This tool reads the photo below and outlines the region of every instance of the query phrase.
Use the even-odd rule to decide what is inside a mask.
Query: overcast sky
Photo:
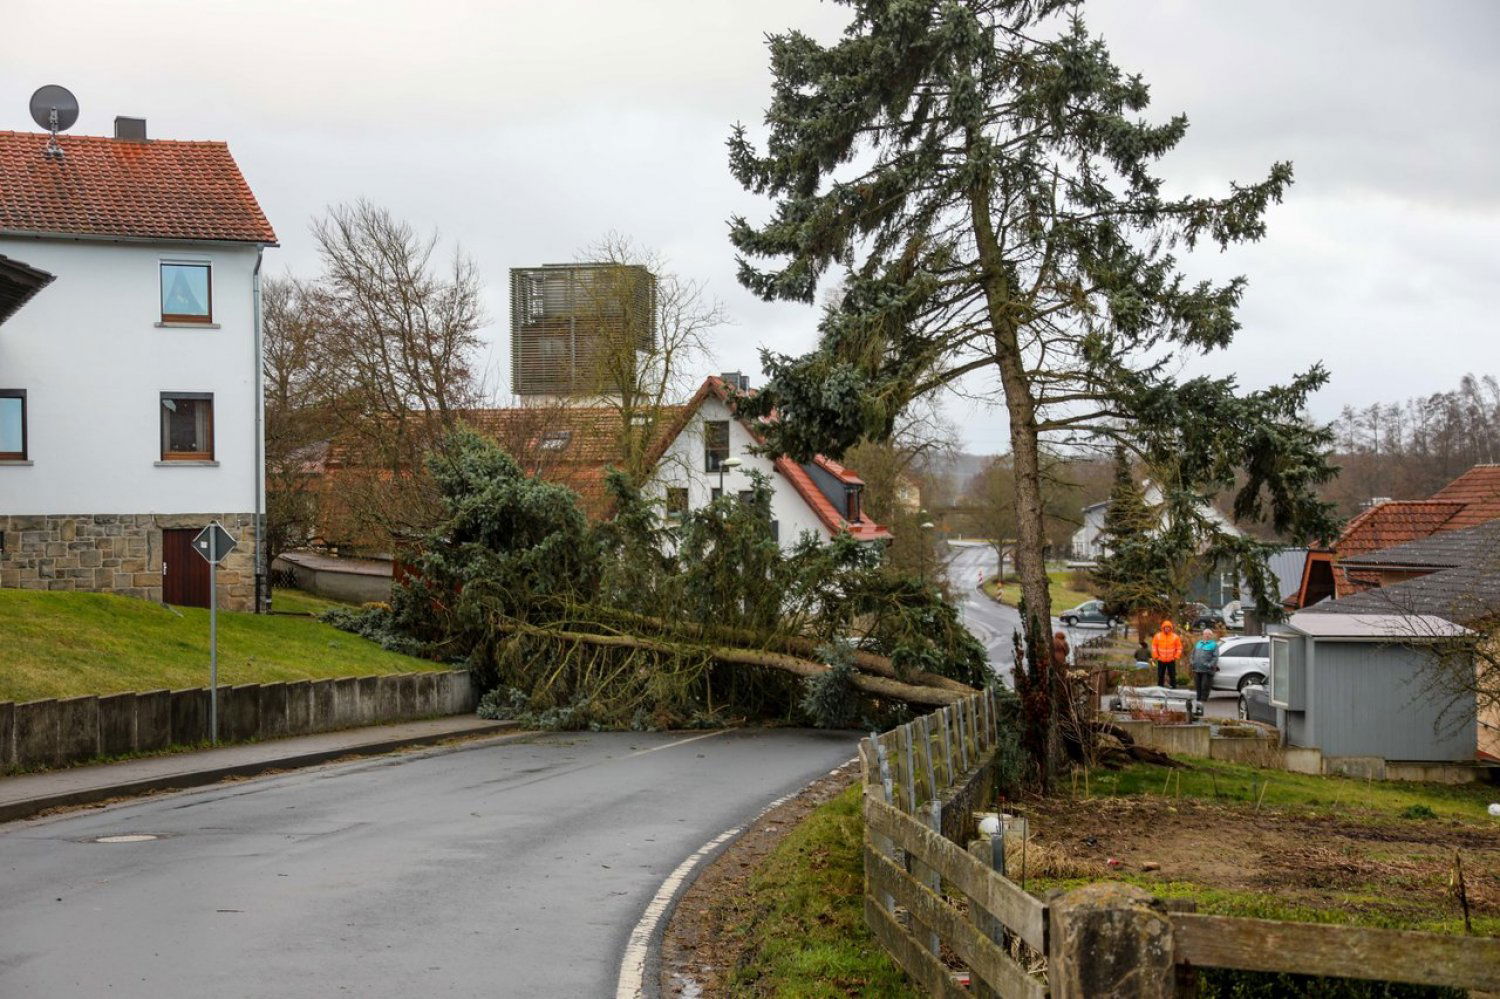
[[[761,302],[738,287],[724,221],[733,213],[763,214],[765,204],[741,192],[727,171],[724,142],[732,122],[758,123],[769,96],[764,33],[798,27],[830,41],[846,21],[846,8],[813,0],[556,0],[545,2],[316,0],[5,0],[0,7],[0,128],[31,129],[26,98],[43,82],[68,85],[83,107],[75,133],[109,134],[115,114],[144,115],[154,138],[226,139],[281,239],[267,267],[310,275],[318,267],[307,224],[329,204],[367,196],[422,228],[435,228],[476,257],[488,281],[494,380],[503,385],[507,269],[570,259],[604,232],[616,229],[664,252],[682,275],[705,279],[735,320],[717,339],[712,370],[758,370],[757,347],[800,353],[814,344],[813,308]],[[1262,386],[1321,359],[1334,374],[1313,413],[1329,419],[1342,407],[1448,389],[1465,370],[1500,372],[1493,297],[1500,284],[1500,4],[1486,0],[1222,0],[1100,0],[1084,7],[1091,30],[1104,34],[1122,67],[1153,84],[1153,117],[1185,111],[1193,127],[1163,167],[1174,191],[1218,192],[1229,179],[1257,180],[1275,159],[1293,160],[1297,179],[1286,203],[1270,212],[1267,240],[1197,264],[1205,274],[1249,276],[1240,343],[1198,367],[1237,372],[1246,385]],[[1005,422],[997,412],[956,404],[962,437],[972,451],[1004,450]]]

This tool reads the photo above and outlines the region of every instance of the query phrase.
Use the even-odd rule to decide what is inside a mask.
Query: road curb
[[[230,764],[205,769],[82,788],[0,804],[0,824],[33,817],[53,809],[94,804],[112,799],[135,797],[162,791],[187,789],[209,785],[228,779],[250,777],[272,771],[301,769],[344,758],[382,755],[401,749],[442,743],[450,740],[486,734],[509,737],[518,734],[519,725],[514,722],[477,722],[471,727],[324,749],[246,763]]]

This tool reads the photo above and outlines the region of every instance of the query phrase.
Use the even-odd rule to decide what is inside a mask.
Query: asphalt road
[[[703,734],[554,734],[529,741],[413,754],[322,768],[0,827],[0,997],[234,997],[613,996],[626,939],[665,877],[706,841],[853,756],[855,735],[802,731],[732,731]],[[144,842],[98,843],[96,838],[126,834],[160,836]]]
[[[1012,634],[1021,628],[1020,615],[1015,608],[995,602],[978,589],[979,582],[997,571],[997,556],[991,546],[975,543],[949,542],[952,555],[948,569],[954,592],[961,597],[965,624],[986,648],[992,667],[1003,679],[1007,686],[1013,686],[1013,659]],[[1071,644],[1075,645],[1103,633],[1104,628],[1085,626],[1065,629],[1055,616],[1052,620],[1053,631],[1064,630]]]

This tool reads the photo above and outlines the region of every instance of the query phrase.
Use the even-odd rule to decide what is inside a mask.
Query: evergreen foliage
[[[1148,506],[1142,489],[1136,480],[1126,451],[1120,446],[1115,454],[1115,472],[1099,542],[1103,552],[1092,572],[1109,615],[1126,619],[1140,610],[1159,610],[1173,587],[1166,554],[1160,551],[1154,540],[1160,526],[1159,519]]]
[[[771,383],[747,405],[752,413],[781,415],[767,430],[769,448],[804,460],[817,452],[838,456],[862,438],[884,439],[912,402],[952,385],[1005,404],[1015,470],[1018,566],[1026,599],[1025,667],[1016,680],[1027,706],[1028,748],[1039,761],[1056,762],[1056,707],[1062,688],[1047,664],[1048,601],[1041,457],[1047,445],[1122,443],[1162,475],[1166,516],[1184,550],[1237,562],[1261,610],[1273,612],[1276,598],[1263,569],[1267,546],[1229,535],[1200,513],[1202,498],[1233,490],[1236,518],[1265,520],[1294,542],[1333,535],[1334,519],[1314,491],[1334,473],[1325,459],[1330,435],[1302,419],[1306,399],[1328,377],[1320,366],[1295,376],[1284,386],[1245,392],[1229,377],[1173,378],[1178,356],[1222,349],[1235,337],[1244,280],[1194,281],[1177,256],[1202,244],[1222,248],[1263,237],[1265,212],[1291,184],[1291,165],[1277,162],[1263,178],[1215,196],[1168,197],[1153,165],[1186,136],[1185,116],[1148,121],[1149,90],[1142,78],[1119,70],[1103,41],[1088,34],[1077,4],[1059,0],[838,0],[852,15],[842,38],[827,46],[797,31],[770,36],[772,92],[763,151],[739,125],[729,140],[730,167],[743,186],[774,203],[766,221],[731,220],[742,284],[766,298],[811,302],[825,276],[839,280],[844,294],[821,315],[818,348],[803,357],[764,356]]]
[[[480,707],[486,717],[514,718],[543,728],[680,727],[746,716],[836,725],[892,711],[852,686],[854,649],[887,657],[899,675],[936,674],[979,686],[988,675],[984,651],[935,588],[882,571],[878,550],[845,536],[823,545],[808,537],[784,552],[770,533],[770,486],[757,475],[747,498],[723,497],[672,522],[623,474],[609,476],[618,516],[602,525],[588,524],[572,491],[525,474],[499,447],[466,429],[451,434],[427,459],[443,516],[407,557],[411,572],[394,591],[390,613],[375,609],[340,617],[339,625],[472,668],[487,693]],[[812,648],[833,668],[809,687],[789,673],[720,661],[711,646],[785,655],[790,641]]]

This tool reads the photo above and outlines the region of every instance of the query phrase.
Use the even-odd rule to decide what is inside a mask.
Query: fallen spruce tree
[[[806,722],[828,727],[879,724],[952,703],[992,679],[983,650],[934,586],[893,574],[881,565],[879,551],[843,536],[823,545],[808,537],[784,552],[770,531],[770,487],[759,478],[746,498],[729,497],[667,520],[658,505],[616,475],[608,478],[616,516],[590,525],[571,489],[525,475],[507,454],[479,435],[463,430],[450,435],[427,460],[440,514],[409,560],[412,571],[394,591],[390,609],[333,613],[331,621],[397,648],[470,667],[486,691],[481,712],[547,727],[679,727],[748,719]]]

